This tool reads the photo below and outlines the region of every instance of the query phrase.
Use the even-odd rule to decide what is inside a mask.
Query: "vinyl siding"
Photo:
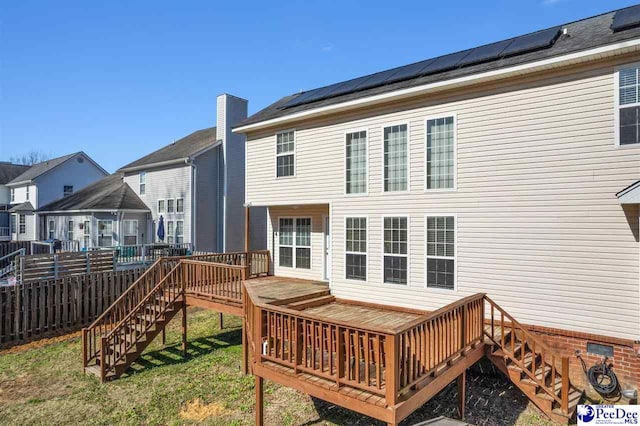
[[[191,243],[192,227],[191,228],[192,213],[191,166],[185,165],[164,168],[150,169],[146,171],[145,195],[141,195],[139,191],[140,184],[139,179],[139,172],[126,174],[124,180],[145,203],[152,212],[154,240],[157,240],[156,230],[157,222],[160,214],[164,216],[166,232],[166,222],[171,221],[184,220],[184,243]],[[166,213],[166,199],[174,199],[184,198],[184,213]],[[165,200],[165,213],[158,214],[158,199]],[[165,235],[165,242],[168,240]],[[175,210],[175,200],[174,202],[174,212]]]
[[[220,147],[209,150],[197,157],[195,161],[196,167],[196,190],[195,221],[196,225],[195,234],[195,243],[198,251],[222,251],[216,227],[218,216],[219,194],[218,189],[219,169],[218,164],[220,153]]]
[[[639,219],[637,206],[620,207],[614,194],[637,180],[640,173],[640,147],[616,148],[614,138],[614,63],[605,63],[483,87],[420,99],[301,124],[296,126],[296,178],[275,179],[275,130],[248,135],[248,201],[255,205],[331,203],[332,243],[332,291],[339,297],[432,310],[476,292],[485,292],[521,322],[631,339],[640,339]],[[457,192],[425,192],[425,118],[457,114]],[[425,289],[425,215],[446,213],[457,215],[457,289],[452,291]],[[410,220],[410,278],[408,286],[382,284],[382,215],[408,215]],[[382,193],[382,127],[400,123],[409,124],[410,162],[409,193]],[[368,283],[355,283],[344,279],[344,217],[356,215],[368,215]],[[366,129],[368,138],[368,196],[344,196],[345,132]],[[314,250],[314,266],[323,254]],[[278,214],[287,215],[285,206],[277,208]]]
[[[314,205],[312,206],[297,206],[293,208],[287,206],[283,207],[271,207],[268,209],[267,232],[267,247],[273,255],[274,274],[281,276],[315,280],[323,280],[323,246],[324,248],[323,216],[329,213],[328,205]],[[281,217],[304,218],[311,218],[311,269],[293,268],[280,266],[278,261],[279,257],[278,243],[279,231],[279,220]]]

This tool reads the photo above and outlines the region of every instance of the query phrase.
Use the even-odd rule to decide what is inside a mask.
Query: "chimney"
[[[222,211],[219,210],[222,217],[222,245],[218,247],[224,252],[239,251],[244,250],[244,215],[245,187],[245,135],[233,133],[231,129],[248,116],[248,101],[244,99],[227,94],[222,94],[217,97],[217,122],[216,139],[222,142],[220,167],[222,171],[220,193],[220,199],[222,206]]]

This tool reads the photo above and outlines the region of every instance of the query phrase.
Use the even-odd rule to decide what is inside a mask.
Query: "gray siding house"
[[[36,210],[46,227],[46,238],[74,241],[78,241],[81,249],[85,249],[123,245],[139,245],[152,242],[151,211],[131,188],[124,182],[121,174],[113,174],[98,181],[73,194],[48,204]]]
[[[8,162],[0,162],[0,241],[7,241],[11,240],[11,213],[8,211],[12,208],[11,203],[11,189],[6,185],[12,180],[28,170],[31,166],[13,164]]]
[[[84,152],[77,152],[45,161],[32,166],[6,184],[10,192],[10,202],[12,206],[9,210],[12,215],[10,222],[16,224],[11,230],[11,240],[31,240],[46,239],[46,233],[42,222],[35,211],[40,207],[71,194],[108,175],[105,170]]]
[[[124,174],[124,180],[150,209],[152,216],[152,234],[157,242],[157,229],[159,218],[164,217],[166,243],[190,243],[195,250],[206,251],[241,251],[244,247],[244,213],[245,165],[244,136],[231,132],[231,127],[247,117],[247,100],[226,94],[217,97],[217,126],[200,130],[155,151],[123,167],[118,171]],[[266,229],[266,210],[253,212],[252,225],[258,229]],[[255,233],[251,248],[256,249],[267,247],[265,235]]]

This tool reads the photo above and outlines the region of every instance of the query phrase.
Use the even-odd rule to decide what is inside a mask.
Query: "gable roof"
[[[32,204],[28,201],[27,201],[20,204],[16,205],[9,210],[9,212],[30,212],[34,211],[34,208]]]
[[[101,170],[106,176],[108,173],[85,153],[81,151],[78,152],[74,153],[48,160],[35,164],[21,174],[10,181],[7,185],[15,185],[32,181],[33,180],[73,158],[77,156],[81,155]]]
[[[39,212],[69,211],[87,210],[85,211],[111,210],[139,210],[150,211],[146,205],[130,187],[123,181],[121,173],[115,173],[104,178],[70,195],[52,202],[38,209]]]
[[[212,147],[217,143],[217,136],[216,127],[212,127],[196,131],[170,144],[120,168],[119,171],[132,171],[146,167],[166,164],[179,163]]]
[[[293,106],[285,105],[309,92],[302,92],[286,96],[249,117],[234,127],[233,131],[239,132],[251,130],[258,127],[258,123],[273,124],[309,116],[315,110],[322,108],[328,110],[333,106],[340,104],[363,102],[368,98],[372,99],[398,91],[430,85],[443,85],[447,81],[471,76],[496,74],[498,70],[506,71],[515,67],[541,62],[555,58],[566,57],[579,52],[586,52],[601,47],[640,38],[640,26],[615,32],[611,28],[614,16],[617,10],[552,28],[566,29],[566,34],[562,33],[551,47],[479,63],[450,68],[437,72],[360,90]],[[327,86],[327,93],[331,92],[330,86],[336,86],[336,92],[340,91],[337,87],[341,84],[348,84],[352,80]],[[421,62],[425,63],[456,55],[449,54]],[[472,49],[458,52],[462,58],[471,53]],[[420,68],[420,62],[406,66]],[[380,72],[366,77],[375,78]],[[547,30],[542,30],[533,34],[541,33]]]
[[[6,184],[15,178],[27,171],[31,167],[27,165],[22,165],[5,162],[0,162],[0,185]]]

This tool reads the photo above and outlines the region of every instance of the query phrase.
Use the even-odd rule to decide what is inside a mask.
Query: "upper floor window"
[[[10,191],[11,202],[14,202],[15,200],[15,188],[11,188]]]
[[[346,252],[345,265],[346,271],[345,275],[346,279],[365,281],[367,280],[367,217],[346,217]]]
[[[29,200],[30,198],[30,188],[27,184],[25,191],[26,191],[25,194],[26,200]]]
[[[73,186],[71,185],[64,185],[63,188],[63,196],[65,196],[65,197],[72,194],[73,192]]]
[[[401,284],[407,284],[408,272],[408,219],[405,215],[398,217],[384,217],[383,230],[384,249],[383,262],[383,277],[384,283]]]
[[[640,69],[637,65],[633,67],[623,68],[618,71],[618,94],[617,117],[619,145],[631,145],[640,144]]]
[[[277,141],[276,156],[277,177],[295,176],[295,131],[288,131],[286,132],[278,133],[276,136]]]
[[[408,126],[404,124],[402,125],[397,125],[384,128],[384,192],[401,191],[406,191],[408,188]]]
[[[455,216],[431,216],[426,218],[427,237],[426,250],[426,285],[430,288],[437,288],[454,290],[455,284]]]
[[[180,198],[176,199],[176,212],[179,213],[183,213],[184,211],[184,200],[183,198]]]
[[[173,199],[168,199],[167,202],[167,213],[174,213],[175,204]]]
[[[346,194],[357,194],[366,193],[367,189],[367,148],[366,131],[360,131],[346,134]]]
[[[142,195],[146,194],[146,172],[140,172],[139,177],[139,191],[140,195]]]
[[[165,209],[165,201],[163,200],[158,200],[158,213],[164,213]]]
[[[452,115],[447,117],[427,120],[426,125],[426,187],[428,190],[435,189],[453,189],[455,185],[455,119]]]

